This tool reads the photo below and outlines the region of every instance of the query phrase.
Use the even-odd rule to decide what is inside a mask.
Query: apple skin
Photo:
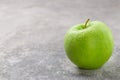
[[[80,68],[85,69],[95,69],[99,68],[105,64],[108,60],[112,54],[114,46],[114,42],[112,34],[110,30],[103,22],[97,21],[91,21],[93,22],[88,22],[88,23],[86,27],[87,28],[83,28],[86,26],[83,24],[79,24],[75,26],[74,26],[68,30],[65,36],[64,41],[64,47],[67,55],[70,60],[76,65]]]

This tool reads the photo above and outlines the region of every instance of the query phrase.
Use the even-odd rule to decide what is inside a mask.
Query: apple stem
[[[87,26],[87,22],[88,23],[90,19],[87,19],[85,23],[84,30]]]

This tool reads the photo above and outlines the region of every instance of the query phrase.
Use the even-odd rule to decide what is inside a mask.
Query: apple
[[[69,29],[65,35],[64,41],[64,45],[65,51],[69,59],[76,65],[80,68],[85,69],[96,69],[102,67],[108,60],[112,54],[114,46],[114,41],[111,31],[107,26],[107,25],[100,21],[89,21],[89,18],[85,23],[76,25]]]

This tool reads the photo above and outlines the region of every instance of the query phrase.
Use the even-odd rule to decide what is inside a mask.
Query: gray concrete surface
[[[0,80],[120,80],[120,58],[119,60],[120,54],[120,0],[0,0]],[[88,17],[92,20],[99,20],[105,22],[110,28],[112,30],[115,42],[115,46],[113,54],[109,61],[100,69],[94,70],[83,70],[79,69],[69,61],[65,54],[63,46],[63,41],[65,33],[69,28],[76,24],[78,24],[84,22]]]

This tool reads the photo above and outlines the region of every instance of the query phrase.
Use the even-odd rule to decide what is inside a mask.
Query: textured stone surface
[[[0,0],[0,80],[119,80],[120,78],[120,58],[119,60],[120,54],[120,35],[119,37],[120,31],[120,0]],[[100,69],[96,70],[81,70],[79,69],[69,61],[65,54],[63,46],[63,41],[65,33],[71,26],[84,22],[88,17],[92,20],[99,20],[105,22],[111,29],[112,30],[115,41],[115,46],[113,54],[109,61]]]

